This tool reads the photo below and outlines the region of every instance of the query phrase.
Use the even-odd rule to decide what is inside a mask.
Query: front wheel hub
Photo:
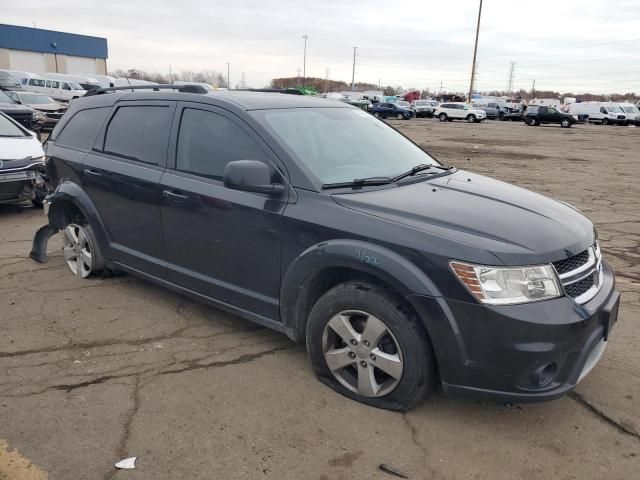
[[[385,323],[378,318],[366,312],[357,310],[341,311],[331,318],[325,327],[322,339],[322,348],[325,361],[334,378],[350,391],[366,397],[382,397],[392,392],[401,380],[403,369],[403,358],[399,343]]]

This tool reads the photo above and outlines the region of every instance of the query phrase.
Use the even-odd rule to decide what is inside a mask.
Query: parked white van
[[[635,125],[640,127],[640,111],[637,106],[631,103],[618,103],[614,105],[618,105],[623,111],[627,117],[627,123]]]
[[[592,123],[600,123],[604,125],[611,124],[627,124],[627,117],[623,110],[618,106],[614,104],[599,102],[582,102],[569,105],[569,113],[573,115],[589,115],[588,121]]]
[[[45,94],[53,99],[63,101],[68,101],[83,96],[86,92],[78,83],[71,81],[41,77],[30,76],[22,78],[21,83],[21,87],[23,90],[36,92]]]

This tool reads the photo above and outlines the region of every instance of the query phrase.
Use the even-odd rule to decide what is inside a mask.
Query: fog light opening
[[[541,367],[534,372],[533,378],[534,384],[538,387],[544,387],[549,385],[553,380],[556,373],[557,367],[555,362],[552,362],[542,367]]]

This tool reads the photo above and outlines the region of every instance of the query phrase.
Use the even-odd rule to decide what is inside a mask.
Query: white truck
[[[604,125],[612,124],[627,125],[627,117],[621,107],[615,104],[600,102],[581,102],[579,103],[574,103],[569,105],[569,113],[573,115],[588,115],[588,122],[593,123],[600,123]]]

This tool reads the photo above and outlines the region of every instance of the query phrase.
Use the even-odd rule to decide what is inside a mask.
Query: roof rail
[[[148,85],[135,85],[123,87],[112,87],[89,90],[85,93],[84,97],[103,94],[110,92],[123,91],[148,90],[159,91],[162,89],[169,89],[176,90],[183,93],[188,93],[207,94],[208,92],[205,88],[200,85],[190,84],[181,85],[167,84],[152,84]]]

